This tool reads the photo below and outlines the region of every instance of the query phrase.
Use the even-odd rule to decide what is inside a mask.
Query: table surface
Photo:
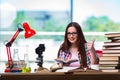
[[[120,72],[107,72],[93,71],[85,71],[87,72],[83,71],[78,71],[72,72],[73,71],[69,72],[46,72],[32,73],[0,73],[1,77],[1,78],[0,80],[120,80]]]

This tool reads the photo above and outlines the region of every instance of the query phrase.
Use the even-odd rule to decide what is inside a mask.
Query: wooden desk
[[[1,73],[0,76],[1,74],[1,78],[0,80],[120,80],[120,72],[116,72],[115,74],[115,72],[111,73],[105,72],[77,72],[71,73],[57,72],[44,72],[40,73]]]

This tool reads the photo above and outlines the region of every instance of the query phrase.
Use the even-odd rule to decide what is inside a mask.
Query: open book
[[[54,72],[58,70],[63,70],[63,66],[58,63],[69,64],[73,62],[77,62],[79,60],[75,59],[70,59],[66,61],[62,59],[55,59],[55,61],[59,62],[50,67],[50,71]]]
[[[63,60],[64,59],[56,59],[54,60],[60,63],[67,64],[68,64],[79,61],[76,59]]]

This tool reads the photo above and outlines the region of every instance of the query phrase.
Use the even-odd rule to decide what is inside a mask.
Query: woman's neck
[[[70,51],[73,53],[78,53],[78,47],[76,45],[72,44],[70,48]]]
[[[77,44],[73,43],[72,43],[70,47],[71,48],[77,48]]]

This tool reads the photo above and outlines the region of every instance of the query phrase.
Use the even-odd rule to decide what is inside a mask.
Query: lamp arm
[[[8,47],[6,46],[7,53],[8,57],[8,67],[11,68],[12,68],[12,63],[13,65],[11,54],[10,47]]]
[[[11,47],[12,44],[17,37],[22,30],[23,32],[23,29],[22,28],[18,28],[18,29],[11,39],[6,45],[6,46]]]
[[[8,58],[8,67],[11,68],[13,67],[13,63],[12,60],[10,46],[11,48],[12,44],[15,40],[21,31],[23,31],[23,29],[22,28],[18,28],[18,29],[11,39],[6,45],[6,47]]]

